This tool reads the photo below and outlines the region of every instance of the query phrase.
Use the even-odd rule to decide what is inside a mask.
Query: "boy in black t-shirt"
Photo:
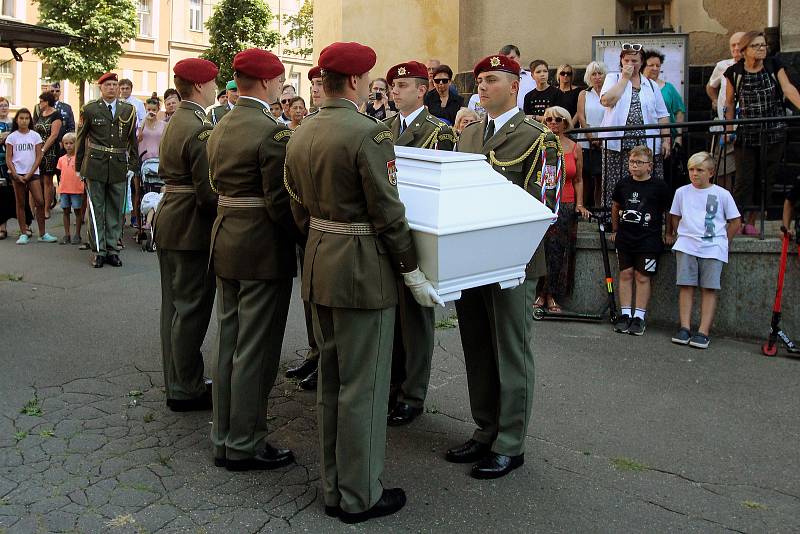
[[[662,232],[663,215],[670,205],[670,189],[664,181],[651,178],[653,155],[649,147],[637,146],[629,152],[629,169],[631,177],[624,179],[617,184],[613,192],[611,241],[616,245],[620,273],[619,288],[621,315],[614,326],[615,332],[642,335],[645,330],[645,316],[651,292],[651,277],[656,274],[660,255],[663,248]],[[632,310],[634,282],[635,278],[635,309]]]

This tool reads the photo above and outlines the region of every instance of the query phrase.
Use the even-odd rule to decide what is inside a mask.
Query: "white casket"
[[[458,300],[463,289],[498,283],[503,288],[515,287],[525,280],[525,269],[554,217],[553,212],[532,196],[494,170],[481,154],[441,151],[399,146],[395,148],[399,195],[404,204],[416,247],[420,267],[444,301]]]

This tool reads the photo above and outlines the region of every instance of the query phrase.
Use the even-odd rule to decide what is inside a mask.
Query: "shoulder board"
[[[280,141],[285,137],[291,137],[292,133],[292,130],[288,129],[278,131],[277,133],[273,135],[273,139],[276,141]]]
[[[319,113],[320,110],[318,109],[308,114],[304,119],[306,119],[310,117],[314,116]]]
[[[213,131],[209,129],[201,131],[196,138],[200,141],[207,141],[207,140],[210,136],[212,132]]]
[[[425,117],[426,120],[431,123],[437,126],[447,126],[447,124],[442,121],[438,118],[428,113]]]
[[[392,123],[396,118],[397,117],[399,117],[399,113],[384,119],[381,121],[386,125],[390,127]]]
[[[379,124],[383,124],[383,121],[367,114],[359,112],[360,115],[371,120],[372,121]]]
[[[481,121],[476,121],[478,122],[473,122],[467,125],[462,131],[462,132],[467,129],[473,127],[477,125],[481,125],[484,123]]]
[[[263,108],[262,111],[263,114],[276,124],[284,124],[281,122],[279,123],[275,117],[273,117],[269,109],[267,108]]]
[[[376,144],[380,144],[382,142],[386,140],[393,140],[393,137],[391,132],[387,130],[384,130],[379,133],[373,137],[373,141],[374,140]]]
[[[201,120],[202,123],[207,124],[205,123],[212,124],[208,120],[205,114],[195,109],[194,113],[197,118]]]
[[[541,131],[546,131],[546,127],[537,121],[533,119],[526,117],[523,122]]]

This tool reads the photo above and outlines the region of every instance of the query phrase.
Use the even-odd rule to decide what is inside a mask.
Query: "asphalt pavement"
[[[296,384],[280,377],[270,396],[271,441],[295,450],[298,465],[272,472],[232,473],[213,467],[209,439],[210,413],[173,414],[164,405],[158,330],[160,294],[157,255],[141,251],[129,237],[122,255],[123,267],[90,268],[90,253],[69,245],[43,244],[15,245],[16,228],[12,227],[0,248],[0,533],[63,532],[462,532],[750,532],[800,532],[800,360],[761,357],[758,342],[714,338],[706,351],[670,344],[671,331],[649,328],[643,337],[614,334],[608,324],[553,322],[535,324],[536,390],[523,467],[502,479],[482,482],[468,477],[468,466],[445,463],[444,450],[471,437],[472,427],[457,320],[452,309],[440,310],[430,391],[425,414],[407,427],[389,428],[384,485],[405,487],[409,504],[396,515],[349,527],[324,515],[320,487],[314,394],[298,390]],[[308,348],[297,282],[282,352],[282,367],[298,361]],[[214,318],[203,348],[209,375],[213,359]],[[55,211],[51,232],[61,237],[60,212]]]

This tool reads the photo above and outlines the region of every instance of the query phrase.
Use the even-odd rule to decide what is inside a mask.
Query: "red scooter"
[[[782,341],[790,354],[800,354],[800,349],[788,336],[780,327],[782,296],[790,239],[788,231],[785,227],[780,227],[783,233],[781,255],[778,278],[778,282],[772,316],[771,325],[771,330],[767,341],[763,344],[761,349],[764,356],[772,357],[776,355],[778,349],[777,344],[778,340]],[[798,243],[800,246],[800,235],[798,235]]]

